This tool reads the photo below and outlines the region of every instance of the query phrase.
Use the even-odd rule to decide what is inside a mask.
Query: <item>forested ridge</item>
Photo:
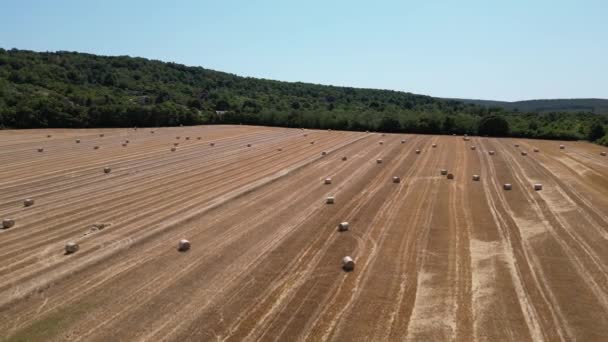
[[[245,77],[198,67],[125,56],[112,57],[72,52],[37,52],[13,49],[0,49],[0,128],[165,126],[225,123],[353,130],[439,134],[473,134],[558,139],[587,139],[608,145],[606,130],[608,115],[590,113],[554,112],[532,113],[510,112],[501,107],[485,106],[396,91],[329,86],[295,82],[285,82]]]
[[[501,101],[480,100],[468,99],[452,99],[454,100],[481,105],[488,107],[500,107],[508,111],[531,112],[543,113],[544,112],[591,112],[601,114],[608,114],[608,99],[587,98],[585,99],[553,99],[531,100],[509,102]]]

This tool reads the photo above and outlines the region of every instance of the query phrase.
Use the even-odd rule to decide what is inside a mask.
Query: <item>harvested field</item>
[[[0,341],[131,341],[300,340],[373,341],[422,340],[443,341],[608,341],[608,159],[599,153],[605,149],[588,143],[564,142],[517,139],[413,135],[381,134],[308,130],[304,139],[300,129],[236,126],[201,126],[145,129],[120,129],[0,131],[0,219],[13,218],[15,226],[0,230]],[[356,266],[348,273],[342,269],[344,257],[351,256]],[[190,250],[179,252],[177,243],[184,238],[191,244]],[[199,138],[180,140],[179,151],[171,152],[176,136]],[[455,175],[450,182],[437,171],[444,168]],[[418,155],[411,152],[433,144],[438,147]],[[67,242],[78,243],[78,250],[66,254]],[[522,159],[521,150],[541,150]],[[336,229],[342,221],[350,223],[347,231]],[[35,199],[35,205],[24,207],[26,198]],[[335,204],[326,205],[326,197],[335,196]],[[502,190],[505,183],[513,184],[511,192]],[[543,185],[541,192],[533,190],[536,183]],[[99,172],[111,164],[111,173]],[[129,149],[119,146],[129,139]]]

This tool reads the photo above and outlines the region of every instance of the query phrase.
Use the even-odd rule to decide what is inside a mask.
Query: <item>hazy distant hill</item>
[[[543,113],[544,112],[587,112],[603,114],[608,113],[608,99],[598,99],[591,98],[587,99],[561,99],[539,100],[534,100],[510,102],[486,100],[458,99],[453,99],[467,103],[480,105],[488,107],[501,107],[508,111],[531,112]]]

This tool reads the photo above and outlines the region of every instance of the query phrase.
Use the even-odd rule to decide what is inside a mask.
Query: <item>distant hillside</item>
[[[390,90],[367,89],[329,86],[297,82],[284,82],[246,77],[202,68],[126,56],[102,56],[73,52],[37,52],[13,49],[5,50],[0,48],[0,128],[167,126],[224,123],[348,130],[370,130],[433,134],[478,134],[482,126],[486,134],[555,139],[581,139],[597,137],[608,121],[608,117],[595,114],[562,113],[519,114],[501,108]],[[489,123],[500,125],[501,131],[494,131]],[[594,124],[600,128],[590,135]]]
[[[481,105],[487,107],[500,107],[508,111],[531,112],[541,113],[550,112],[584,112],[600,114],[608,114],[608,99],[561,99],[539,100],[534,100],[509,102],[485,100],[453,99],[471,104]]]

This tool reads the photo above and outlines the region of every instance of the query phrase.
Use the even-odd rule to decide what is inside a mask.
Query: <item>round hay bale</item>
[[[327,178],[324,180],[324,184],[330,184],[332,183],[332,179],[331,178]]]
[[[125,140],[126,145],[127,144],[130,143],[130,140],[126,139],[128,140]]]
[[[129,145],[127,143],[123,143],[122,145],[123,147],[127,147]]]
[[[37,151],[40,152],[44,152],[44,148],[38,148]]]
[[[534,189],[535,191],[539,191],[542,190],[543,186],[541,185],[543,184],[537,183],[535,184],[534,185]]]
[[[175,146],[178,146],[180,144],[176,142],[172,144]]]
[[[24,207],[29,207],[33,205],[34,205],[34,200],[30,198],[26,199],[25,199],[23,203],[24,203]]]
[[[470,149],[472,150],[476,150],[476,147],[475,146],[471,146]]]
[[[316,142],[312,141],[310,143],[311,145],[315,143]]]
[[[527,156],[527,152],[523,151],[521,153],[522,156]]]
[[[302,135],[305,137],[307,137],[309,135],[305,133],[305,134]]]
[[[379,144],[382,145],[385,143],[383,141],[379,141]]]
[[[327,152],[326,151],[322,151],[321,155],[323,156],[327,155]]]
[[[436,148],[437,146],[437,144],[432,144],[432,148]]]
[[[109,167],[105,167],[104,169],[104,173],[105,173],[107,174],[111,172],[111,168]]]
[[[534,148],[533,151],[535,152],[539,152],[539,149],[538,148]]]
[[[405,140],[401,140],[401,144],[404,144],[406,141]]]
[[[80,143],[82,141],[80,139],[76,139],[75,141],[76,143]]]
[[[377,159],[376,162],[378,164],[380,164],[384,161],[381,159]]]
[[[149,132],[152,134],[154,134],[156,132],[152,130],[152,131]]]
[[[215,142],[214,144],[213,142],[209,144],[211,147],[215,146]]]
[[[607,156],[607,152],[600,152],[600,155],[603,156]]]
[[[197,140],[201,140],[203,138],[201,137],[197,137]]]
[[[345,157],[344,155],[342,158],[342,161],[346,161],[347,159],[346,155]]]
[[[507,183],[503,185],[503,189],[506,190],[512,190],[512,184],[508,183]]]
[[[513,145],[517,148],[521,146],[519,144],[515,144]]]
[[[279,151],[279,152],[283,150],[282,148],[278,148],[277,151]]]
[[[326,204],[334,204],[335,202],[335,198],[332,196],[330,196],[326,198]]]
[[[53,136],[49,134],[48,136],[47,134],[47,138],[51,138]]]
[[[78,243],[74,242],[67,242],[65,246],[65,254],[71,254],[76,252],[79,250],[79,246]]]
[[[2,228],[4,229],[8,229],[14,226],[15,225],[15,221],[12,219],[3,219],[2,224]]]
[[[99,148],[99,146],[94,146],[94,150],[98,150]]]
[[[187,251],[191,248],[191,244],[188,240],[184,239],[180,239],[178,243],[178,251],[183,252]]]
[[[175,152],[176,151],[176,147],[172,147],[171,150],[171,152]]]
[[[421,152],[422,151],[418,149],[416,150],[415,151],[416,154],[420,154]]]
[[[99,134],[99,137],[103,137],[106,136],[102,133],[103,134]]]
[[[440,172],[441,175],[447,175],[448,172],[447,169],[441,169]]]
[[[182,138],[180,136],[176,136],[177,141],[178,140]]]
[[[393,183],[400,183],[400,177],[396,176],[395,175],[392,179]]]
[[[349,272],[353,271],[355,267],[355,263],[351,257],[349,256],[345,256],[342,260],[342,267],[344,271]]]
[[[247,144],[247,147],[251,147],[252,145],[251,144]]]
[[[348,231],[349,229],[349,223],[347,222],[341,222],[338,226],[338,231],[344,232],[342,231]]]
[[[564,145],[560,145],[559,148],[561,149],[565,149],[565,146]]]
[[[474,180],[472,181],[478,181],[480,180],[480,176],[478,175],[473,175],[472,179]]]
[[[190,140],[190,137],[188,136],[184,138],[186,139],[184,140]]]
[[[447,179],[449,180],[453,180],[454,179],[454,175],[452,173],[448,173],[447,175]]]

